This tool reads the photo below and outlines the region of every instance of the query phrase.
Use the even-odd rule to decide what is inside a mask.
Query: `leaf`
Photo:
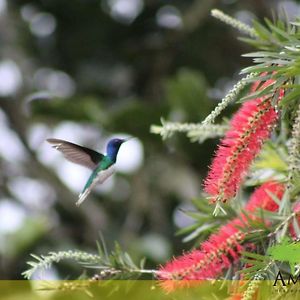
[[[176,235],[175,233],[176,236],[185,234],[190,233],[190,232],[195,230],[196,229],[200,226],[201,226],[202,222],[197,223],[199,222],[195,223],[191,225],[187,226],[176,231]]]
[[[285,31],[281,29],[273,24],[268,20],[266,20],[267,23],[270,29],[281,37],[287,40],[288,41],[290,41],[294,43],[298,43],[299,41],[291,35]]]
[[[268,72],[278,71],[280,68],[279,66],[269,65],[269,63],[263,63],[253,66],[247,67],[241,70],[240,74],[243,74],[255,72],[255,73]]]
[[[101,232],[99,233],[100,241],[96,241],[96,245],[99,253],[99,256],[104,257],[107,259],[108,255],[109,257],[105,241],[103,236]]]
[[[240,37],[237,39],[252,46],[256,48],[264,49],[269,50],[270,46],[270,43],[266,42],[264,42],[261,40],[253,39],[244,37]],[[263,47],[264,46],[266,47]]]
[[[259,90],[248,95],[240,99],[239,102],[243,102],[252,99],[260,98],[264,96],[269,96],[270,98],[270,90],[271,92],[274,88],[274,83],[272,83],[265,88],[261,90]]]
[[[126,251],[124,254],[124,261],[130,266],[134,268],[136,268],[136,266],[130,256]]]
[[[144,256],[140,261],[139,265],[140,269],[144,269],[146,261],[146,259]]]
[[[297,87],[299,88],[292,90],[294,91],[292,91],[285,95],[279,103],[280,106],[285,106],[292,103],[294,101],[299,100],[300,92],[300,86]]]
[[[266,260],[266,257],[262,255],[251,252],[243,251],[242,254],[243,257],[248,258],[252,258],[256,260],[256,261],[260,261],[262,262]]]
[[[279,172],[286,172],[288,167],[287,163],[285,162],[279,153],[278,149],[274,149],[274,147],[269,143],[264,146],[262,150],[258,159],[254,162],[253,167],[254,170],[267,169],[271,169],[275,170]]]
[[[36,259],[37,261],[42,262],[43,262],[43,258],[39,256],[34,254],[30,254],[30,256]]]
[[[243,54],[242,53],[242,57],[265,57],[263,58],[267,57],[270,58],[268,57],[275,58],[279,58],[282,56],[277,52],[260,51],[256,52],[254,52]]]
[[[293,217],[293,226],[295,233],[298,239],[300,236],[300,229],[298,221],[296,217]]]
[[[278,206],[282,205],[282,201],[271,192],[268,190],[266,190],[266,192]]]
[[[215,227],[217,227],[218,224],[216,223],[213,223],[209,224],[205,224],[199,227],[190,234],[183,239],[183,242],[188,242],[194,239],[200,235],[202,233]]]
[[[254,83],[252,82],[262,81],[262,82],[270,79],[274,77],[274,74],[270,73],[266,74],[268,75],[264,75],[258,74],[258,75],[247,80],[250,84],[250,82]]]
[[[212,206],[207,205],[207,203],[206,199],[202,198],[201,199],[195,198],[191,200],[193,201],[192,202],[195,207],[196,207],[199,212],[205,213],[211,215],[213,211],[213,210]]]
[[[256,271],[256,272],[260,270],[264,267],[264,264],[256,264],[250,267],[245,268],[237,271],[237,273],[241,274]],[[248,260],[242,260],[247,263],[252,263],[252,261]]]
[[[271,232],[268,230],[264,230],[266,231],[253,232],[252,234],[252,232],[247,234],[245,240],[246,241],[255,242],[259,242],[263,241],[268,238],[268,234]]]
[[[268,41],[270,38],[270,31],[264,26],[259,22],[255,20],[253,22],[253,26],[256,32],[262,40],[264,40]]]

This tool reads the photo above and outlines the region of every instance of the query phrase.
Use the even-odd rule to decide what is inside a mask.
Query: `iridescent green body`
[[[115,162],[111,160],[108,156],[104,156],[102,160],[100,161],[98,165],[94,170],[86,183],[82,192],[83,193],[85,192],[87,188],[89,188],[95,179],[99,176],[100,172],[105,172],[105,170],[108,170]]]

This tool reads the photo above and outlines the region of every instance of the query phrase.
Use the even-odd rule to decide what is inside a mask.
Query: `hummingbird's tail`
[[[83,191],[79,196],[79,198],[77,202],[76,201],[76,206],[79,206],[87,197],[90,193],[93,188],[98,184],[101,184],[109,177],[114,173],[114,166],[109,167],[109,168],[99,172],[100,171],[95,170],[90,177]]]
[[[79,195],[79,198],[76,203],[76,206],[78,206],[86,199],[89,194],[91,190],[91,188],[89,188],[87,189]]]

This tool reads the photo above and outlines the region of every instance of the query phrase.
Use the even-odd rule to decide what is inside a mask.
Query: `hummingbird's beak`
[[[129,141],[133,139],[136,139],[136,137],[130,137],[126,139],[125,138],[123,143]]]

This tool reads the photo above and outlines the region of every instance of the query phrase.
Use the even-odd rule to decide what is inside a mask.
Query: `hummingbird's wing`
[[[78,206],[84,201],[92,190],[97,184],[101,184],[113,174],[115,170],[114,167],[114,165],[113,165],[108,168],[104,170],[100,171],[94,170],[87,182],[82,192],[79,196],[79,198],[76,204]]]
[[[47,139],[48,142],[54,146],[52,147],[63,153],[64,157],[68,160],[72,162],[86,167],[90,169],[94,170],[98,163],[103,159],[104,155],[88,148],[80,146],[76,144],[66,141],[59,139],[49,138],[51,139]]]

